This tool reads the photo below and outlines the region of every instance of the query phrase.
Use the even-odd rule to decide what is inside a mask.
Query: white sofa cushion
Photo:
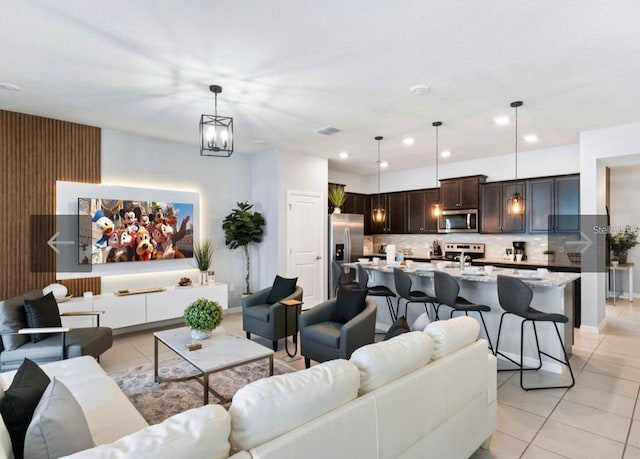
[[[427,313],[425,312],[418,316],[417,318],[410,327],[411,331],[424,331],[424,330],[431,322],[429,317]]]
[[[154,459],[199,458],[222,459],[228,457],[230,448],[228,438],[230,431],[230,416],[221,405],[206,405],[173,416],[159,424],[150,426],[114,442],[83,451],[67,457],[75,459],[104,459],[145,458]],[[118,418],[113,418],[112,422],[118,422]]]
[[[361,395],[370,392],[415,370],[425,365],[430,361],[433,349],[433,341],[430,336],[420,331],[416,331],[402,334],[389,340],[364,346],[354,351],[349,361],[360,370],[360,386],[359,391]]]
[[[451,319],[437,321],[430,324],[425,328],[424,332],[432,338],[434,343],[432,359],[437,360],[477,340],[479,329],[479,323],[473,318],[466,316],[462,316]]]
[[[13,454],[12,444],[11,439],[5,424],[1,416],[0,417],[0,458],[13,459],[14,455]]]
[[[248,450],[312,420],[356,398],[359,385],[359,370],[347,360],[332,360],[302,371],[272,377],[256,381],[240,389],[235,395],[229,411],[231,418],[231,443],[234,448],[240,450]]]

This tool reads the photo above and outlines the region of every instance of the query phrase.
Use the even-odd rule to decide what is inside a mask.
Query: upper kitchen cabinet
[[[420,190],[407,192],[407,232],[412,234],[437,233],[437,219],[431,216],[431,205],[438,202],[440,193],[438,189],[430,189],[426,190]]]
[[[384,222],[380,224],[372,222],[371,231],[372,234],[403,234],[407,232],[407,192],[395,192],[393,193],[384,193],[380,195],[380,205],[386,210],[386,217]],[[378,206],[378,195],[371,195],[370,200],[370,206],[371,210]]]
[[[475,209],[479,207],[479,187],[481,183],[485,183],[487,176],[483,175],[472,176],[460,178],[441,180],[441,186],[440,191],[444,210],[471,209]]]
[[[571,175],[567,176],[527,180],[527,201],[526,201],[529,232],[536,233],[542,232],[561,233],[571,233],[579,231],[580,200],[579,195],[580,179],[579,175]]]
[[[480,231],[483,233],[524,233],[526,228],[524,216],[513,216],[508,213],[507,201],[516,191],[525,197],[525,182],[495,182],[480,185]]]
[[[357,193],[347,193],[346,199],[341,209],[342,213],[365,214],[366,208],[366,195]]]

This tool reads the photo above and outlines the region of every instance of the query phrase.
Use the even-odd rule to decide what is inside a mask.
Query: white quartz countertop
[[[537,267],[542,266],[552,268],[556,267],[569,268],[580,268],[580,263],[576,263],[574,264],[569,262],[565,263],[553,262],[547,262],[543,260],[537,259],[529,259],[525,261],[518,262],[514,261],[506,260],[499,258],[479,258],[472,261],[480,263],[503,264],[507,264],[515,266],[513,267],[521,266],[525,269],[534,269]]]
[[[532,287],[550,287],[548,288],[563,287],[580,278],[580,274],[564,272],[549,272],[542,278],[535,277],[533,278],[523,276],[518,269],[504,268],[495,268],[491,274],[486,274],[483,269],[480,269],[477,274],[467,274],[460,271],[457,263],[449,263],[442,270],[455,278],[466,281],[489,283],[497,283],[497,275],[502,275],[513,276],[519,278]],[[412,267],[400,266],[405,272],[411,275],[426,277],[433,277],[433,272],[437,269],[435,265],[430,263],[413,263]],[[387,273],[392,273],[394,267],[382,262],[377,267],[368,262],[361,265],[366,269]],[[358,263],[350,263],[344,265],[350,267],[355,268]],[[532,273],[531,269],[525,269],[526,272]]]

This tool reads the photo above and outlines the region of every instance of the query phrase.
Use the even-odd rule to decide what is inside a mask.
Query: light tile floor
[[[640,458],[640,407],[638,401],[640,386],[640,301],[635,304],[619,299],[616,306],[607,305],[607,327],[602,335],[577,330],[571,361],[577,384],[570,390],[523,391],[519,386],[519,377],[517,372],[498,372],[498,431],[494,434],[489,450],[477,450],[472,458],[607,458]],[[153,330],[115,336],[113,348],[102,356],[101,363],[107,372],[153,362]],[[243,335],[241,314],[227,314],[222,326],[231,332]],[[545,382],[556,375],[544,374],[527,374],[527,383],[534,384],[541,376]],[[175,354],[162,345],[159,350],[159,359],[175,358]],[[304,369],[304,359],[299,358],[287,364],[297,369]],[[285,357],[284,344],[280,339],[280,348],[275,358]],[[270,347],[270,341],[254,336],[255,341]]]

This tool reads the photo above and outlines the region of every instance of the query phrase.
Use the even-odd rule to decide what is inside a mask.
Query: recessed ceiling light
[[[533,143],[538,142],[538,138],[537,135],[533,134],[527,134],[529,135],[524,135],[524,137],[523,137],[526,142]]]
[[[348,158],[349,156],[348,152],[344,151],[339,153],[339,158],[344,160]]]
[[[505,125],[509,124],[510,120],[511,119],[507,116],[501,116],[494,118],[494,120],[497,125]]]
[[[414,85],[409,88],[411,93],[415,95],[422,95],[426,94],[429,90],[429,86],[425,84],[416,84],[418,85]]]
[[[0,89],[2,89],[12,91],[20,91],[21,89],[21,87],[17,85],[11,83],[5,82],[0,82]]]
[[[254,144],[257,144],[262,145],[267,143],[265,142],[267,141],[258,139],[253,141]]]
[[[389,163],[385,160],[384,160],[380,162],[380,167],[383,168],[387,168],[389,165]]]
[[[442,158],[447,158],[451,156],[451,152],[445,150],[440,153]]]
[[[414,138],[410,137],[407,137],[403,139],[403,143],[408,146],[413,145],[415,141]]]

